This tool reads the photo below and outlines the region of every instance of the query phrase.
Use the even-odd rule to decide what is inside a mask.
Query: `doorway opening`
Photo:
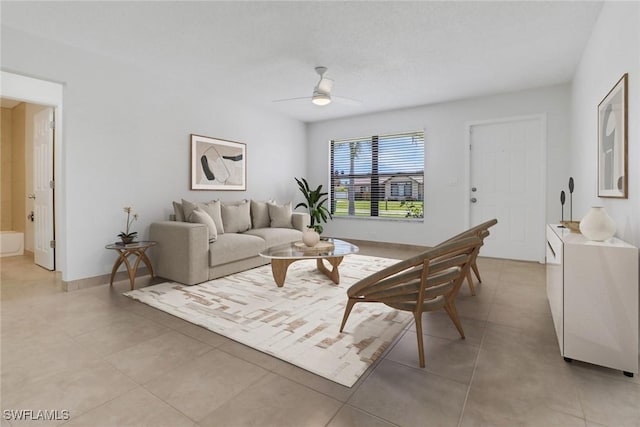
[[[2,163],[2,195],[0,206],[1,230],[13,238],[12,245],[3,245],[2,256],[7,256],[25,254],[34,260],[36,264],[48,270],[55,270],[54,245],[50,242],[55,241],[54,218],[53,162],[54,142],[54,112],[53,107],[4,98],[0,98],[2,121],[2,133],[0,140]]]
[[[2,105],[2,123],[3,127],[2,144],[2,229],[19,229],[24,236],[22,249],[40,266],[51,271],[64,271],[64,237],[66,231],[62,229],[63,207],[60,202],[65,198],[58,190],[54,198],[55,185],[61,175],[61,148],[62,142],[60,121],[62,114],[62,85],[2,71],[1,75],[0,98]]]

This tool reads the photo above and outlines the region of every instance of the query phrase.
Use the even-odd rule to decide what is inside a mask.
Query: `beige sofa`
[[[188,285],[191,285],[270,263],[268,259],[259,256],[260,252],[267,248],[277,245],[301,240],[304,228],[309,225],[310,219],[308,214],[304,213],[291,212],[291,204],[280,206],[267,202],[245,201],[230,203],[221,203],[217,201],[191,204],[183,199],[183,203],[174,202],[175,221],[153,222],[150,227],[150,239],[159,242],[153,249],[153,266],[156,276]],[[205,218],[206,224],[198,222],[197,214],[192,213],[194,205],[201,215],[205,210],[214,221],[215,227]],[[216,215],[219,206],[221,215]],[[186,222],[190,219],[196,222]]]

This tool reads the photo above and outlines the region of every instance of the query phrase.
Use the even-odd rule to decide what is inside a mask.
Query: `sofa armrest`
[[[208,228],[203,224],[169,221],[151,223],[149,234],[151,240],[159,243],[152,248],[154,269],[157,276],[188,285],[204,282],[208,280],[209,266],[209,255]]]
[[[310,215],[307,213],[297,212],[293,212],[292,215],[292,223],[294,228],[301,231],[305,231],[303,230],[310,225]]]

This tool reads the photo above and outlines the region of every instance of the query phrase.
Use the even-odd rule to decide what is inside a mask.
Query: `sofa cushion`
[[[221,209],[222,213],[222,220],[225,232],[226,233],[232,233],[243,232],[251,228],[250,204],[247,199],[243,203],[237,204],[223,204]]]
[[[198,206],[207,213],[213,220],[217,228],[218,234],[223,234],[225,231],[222,219],[221,210],[221,202],[218,200],[214,200],[207,202],[203,203],[199,203]]]
[[[172,202],[174,210],[175,220],[175,221],[180,222],[184,222],[186,221],[182,204],[174,201]]]
[[[209,231],[209,243],[216,241],[218,236],[216,225],[210,215],[198,207],[192,212],[189,218],[189,222],[194,223],[198,223],[206,225]]]
[[[218,234],[222,234],[225,232],[224,225],[222,220],[221,211],[220,200],[215,200],[208,202],[190,202],[182,198],[182,208],[184,212],[184,218],[187,220],[195,209],[199,207],[211,217],[215,223]],[[177,221],[177,214],[176,219]]]
[[[183,214],[185,218],[185,219],[190,217],[191,213],[197,208],[197,204],[193,202],[188,201],[182,198],[181,202],[183,210]]]
[[[268,207],[267,203],[271,202],[273,201],[265,201],[263,202],[259,201],[251,200],[250,204],[250,208],[252,224],[252,228],[262,228],[270,226],[270,220]]]
[[[240,205],[246,203],[250,202],[249,201],[248,199],[240,199],[242,200],[230,201],[225,201],[221,204],[225,205],[230,206],[235,206]]]
[[[231,262],[253,257],[258,256],[260,251],[266,250],[265,241],[258,236],[235,233],[227,233],[219,235],[217,241],[209,244],[209,266],[213,267]]]
[[[291,202],[290,202],[280,206],[273,203],[268,203],[268,207],[270,219],[270,227],[275,228],[293,228],[292,221],[292,211]]]
[[[242,234],[247,235],[258,236],[264,240],[267,248],[286,243],[300,241],[302,238],[302,234],[299,230],[286,228],[261,228],[257,229],[251,229]]]

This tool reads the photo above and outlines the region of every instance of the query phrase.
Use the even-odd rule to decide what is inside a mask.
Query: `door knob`
[[[474,197],[469,200],[473,203],[476,203],[477,201],[478,200]]]
[[[34,193],[29,194],[27,197],[30,199],[34,199],[35,201],[36,197]]]

